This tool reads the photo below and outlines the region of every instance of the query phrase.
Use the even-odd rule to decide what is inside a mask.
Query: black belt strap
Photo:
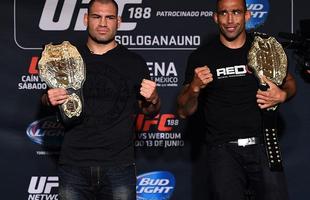
[[[276,106],[274,109],[270,108],[262,110],[262,118],[263,122],[262,126],[263,130],[264,143],[268,160],[268,164],[271,171],[283,171],[282,160],[279,141],[278,137],[277,124],[277,122],[278,110]],[[266,90],[268,86],[261,86],[260,89],[262,90]]]

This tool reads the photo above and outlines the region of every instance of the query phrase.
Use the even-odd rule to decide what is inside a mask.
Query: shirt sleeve
[[[195,58],[195,56],[196,58],[195,53],[191,53],[188,59],[187,64],[186,70],[185,72],[185,76],[184,80],[183,85],[189,84],[192,80],[194,75],[194,71],[196,67],[197,63]]]

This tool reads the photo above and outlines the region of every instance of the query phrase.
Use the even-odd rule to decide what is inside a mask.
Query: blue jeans
[[[264,200],[288,200],[288,192],[285,177],[283,172],[274,172],[269,169],[264,146],[260,144],[251,145],[244,147],[227,143],[225,144],[209,147],[207,151],[207,165],[209,185],[208,191],[210,195],[208,199],[217,200],[243,200],[247,199]]]
[[[136,171],[135,164],[131,165],[118,167],[108,168],[108,169],[96,166],[94,167],[80,167],[65,165],[59,165],[59,194],[60,200],[136,200]]]

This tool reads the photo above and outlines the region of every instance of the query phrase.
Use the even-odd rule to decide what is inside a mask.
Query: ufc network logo
[[[59,187],[58,178],[57,176],[48,176],[50,177],[40,176],[42,177],[33,176],[31,179],[28,190],[29,195],[30,194],[42,194],[42,193],[46,194],[50,194],[52,189],[52,188],[56,188]]]
[[[60,2],[59,0],[46,0],[40,20],[39,25],[39,29],[46,31],[62,31],[67,30],[70,26],[73,20],[73,15],[77,5],[77,0],[63,0],[63,5],[61,9],[58,21],[54,21],[55,16],[57,7]],[[78,16],[75,22],[74,31],[82,31],[86,30],[86,26],[83,23],[83,19],[84,15],[87,11],[87,8],[79,8]],[[122,16],[123,11],[126,4],[141,4],[143,0],[115,0],[118,4],[119,10],[118,16]],[[130,31],[134,30],[137,24],[136,22],[122,22],[118,30],[121,31]],[[82,4],[88,4],[90,0],[82,0]]]

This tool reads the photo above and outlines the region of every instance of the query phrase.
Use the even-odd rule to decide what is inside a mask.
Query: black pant
[[[64,165],[60,165],[59,170],[60,185],[59,186],[59,199],[64,200],[132,200],[136,200],[136,175],[135,164],[123,166],[118,166],[111,168],[103,168],[98,166],[94,167],[80,167]]]
[[[289,200],[285,177],[283,172],[271,172],[268,166],[264,146],[260,144],[245,146],[247,147],[241,147],[234,144],[225,143],[226,144],[210,147],[207,151],[207,165],[209,185],[208,191],[212,200],[243,200],[247,199],[264,200]]]

